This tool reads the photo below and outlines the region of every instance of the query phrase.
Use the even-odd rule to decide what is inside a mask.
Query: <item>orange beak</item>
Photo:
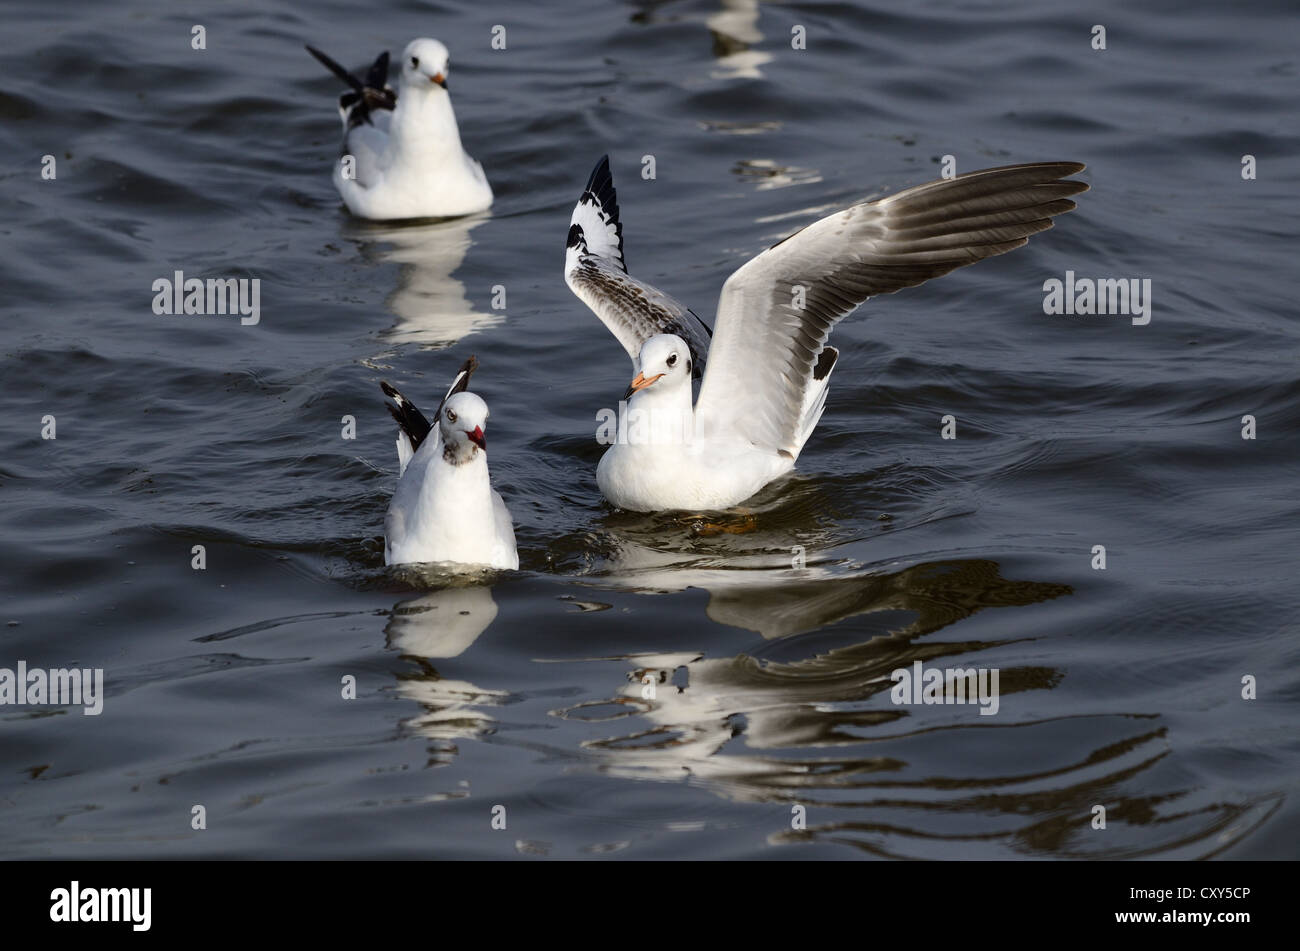
[[[431,76],[431,82],[435,83],[444,88],[446,88],[446,79],[445,74],[441,73]]]
[[[630,398],[632,394],[651,385],[659,380],[665,374],[661,373],[647,379],[642,373],[638,373],[631,383],[623,399],[626,400]]]

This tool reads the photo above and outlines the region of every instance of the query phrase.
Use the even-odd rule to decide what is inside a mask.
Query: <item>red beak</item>
[[[486,442],[484,434],[481,427],[476,427],[473,432],[465,431],[471,441],[481,449],[486,451]]]

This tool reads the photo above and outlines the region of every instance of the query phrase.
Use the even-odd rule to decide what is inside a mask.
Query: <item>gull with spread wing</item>
[[[1066,178],[1084,170],[1083,163],[1053,162],[991,168],[925,184],[824,217],[765,250],[734,272],[722,286],[713,335],[694,313],[669,296],[628,275],[624,261],[622,227],[607,156],[598,163],[572,215],[566,251],[565,282],[609,328],[633,360],[635,376],[627,393],[626,424],[597,467],[597,482],[605,497],[618,508],[639,511],[717,511],[737,505],[792,468],[825,409],[830,375],[840,354],[826,342],[834,325],[870,297],[914,286],[963,266],[1018,248],[1032,235],[1052,227],[1052,218],[1077,207],[1068,197],[1087,190],[1087,184]],[[692,406],[692,379],[702,377],[698,398]]]

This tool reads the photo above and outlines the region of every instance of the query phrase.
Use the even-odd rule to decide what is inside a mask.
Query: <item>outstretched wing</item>
[[[805,396],[816,383],[813,373],[833,325],[868,298],[919,284],[963,266],[1023,246],[1031,235],[1051,227],[1051,218],[1077,207],[1066,197],[1087,190],[1085,182],[1060,180],[1085,169],[1081,163],[1057,162],[991,168],[921,185],[873,202],[859,204],[815,222],[753,258],[732,274],[721,290],[710,363],[696,407],[698,424],[707,432],[732,433],[758,446],[797,456]]]
[[[417,406],[386,381],[381,381],[381,390],[394,402],[384,404],[399,426],[400,431],[397,442],[399,461],[399,476],[404,473],[407,464],[432,431],[435,445],[440,436]],[[451,385],[442,399],[435,414],[436,420],[446,401],[452,396],[467,389],[471,375],[478,366],[477,358],[471,355],[457,373]]]
[[[690,348],[696,376],[702,373],[709,347],[709,330],[695,314],[677,300],[627,274],[623,253],[622,227],[608,160],[606,155],[598,163],[572,214],[566,249],[565,280],[572,291],[601,319],[635,362],[645,340],[659,333],[673,333],[683,338]]]
[[[346,130],[350,130],[363,123],[371,123],[371,113],[375,110],[394,110],[396,103],[396,92],[386,84],[390,57],[387,51],[381,53],[369,69],[364,83],[326,54],[310,45],[305,45],[306,50],[352,90],[340,96],[340,110],[344,117]]]

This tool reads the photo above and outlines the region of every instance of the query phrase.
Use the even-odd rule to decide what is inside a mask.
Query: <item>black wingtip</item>
[[[600,210],[601,217],[615,229],[617,252],[617,257],[622,268],[626,272],[623,232],[616,193],[609,164],[609,157],[607,153],[597,163],[579,200],[579,204],[589,202],[595,204]],[[574,232],[571,226],[566,247],[573,247]]]
[[[366,85],[373,89],[382,90],[386,87],[389,68],[389,52],[384,50],[376,59],[368,71]]]
[[[393,400],[393,404],[385,403],[386,407],[400,428],[407,435],[413,450],[418,450],[430,431],[432,426],[416,406],[408,400],[387,381],[381,381],[380,386],[385,395]]]
[[[585,235],[581,226],[572,223],[567,237],[566,246],[566,250],[570,248],[581,248],[585,247]]]
[[[475,355],[470,355],[457,372],[452,384],[440,402],[436,416],[441,413],[443,405],[453,396],[468,389],[471,377],[480,364]]]
[[[825,346],[820,353],[813,371],[814,380],[821,381],[825,379],[834,367],[839,355],[838,349],[831,346]]]
[[[612,187],[612,175],[609,164],[609,155],[605,154],[599,160],[593,170],[584,190],[597,195],[600,182],[607,181]]]
[[[584,197],[590,194],[606,214],[610,216],[612,221],[617,222],[618,216],[617,197],[609,164],[609,156],[605,155],[600,159],[590,176],[584,191]]]
[[[308,44],[304,44],[304,48],[333,74],[352,88],[355,92],[364,95],[364,84],[329,56],[318,49]]]

